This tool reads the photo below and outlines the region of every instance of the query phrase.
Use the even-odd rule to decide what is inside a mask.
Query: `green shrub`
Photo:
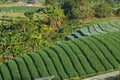
[[[7,64],[1,64],[0,67],[0,71],[3,77],[3,80],[12,80],[12,78],[8,68],[6,65]]]
[[[85,77],[93,75],[104,72],[105,71],[111,71],[114,69],[118,69],[120,61],[119,55],[120,56],[119,52],[120,48],[120,31],[115,31],[117,32],[112,32],[99,35],[94,35],[77,39],[75,39],[68,41],[62,41],[61,43],[57,43],[54,45],[50,47],[42,49],[39,50],[30,54],[27,54],[19,58],[16,58],[12,60],[7,62],[0,65],[0,78],[3,78],[3,80],[17,80],[15,79],[22,80],[29,80],[41,77],[55,76],[54,80],[69,79],[80,76],[81,77]],[[111,28],[117,24],[113,25],[112,25],[108,24],[112,27]]]
[[[26,65],[32,79],[39,78],[39,75],[33,61],[32,60],[28,55],[23,56],[22,58],[24,61]]]
[[[28,54],[33,60],[34,63],[37,68],[38,74],[39,72],[40,77],[45,77],[49,76],[49,75],[44,62],[41,57],[40,57],[38,53],[30,53],[32,54]]]
[[[78,46],[76,45],[71,41],[65,43],[70,46],[72,50],[73,52],[74,50],[74,52],[78,58],[81,65],[83,66],[84,70],[86,73],[86,74],[90,75],[88,74],[94,74],[95,72],[93,68],[92,68],[90,64],[87,60],[86,58],[80,50]]]
[[[105,32],[113,32],[115,30],[116,32],[117,28],[110,25],[109,22],[104,22],[102,23],[98,23],[98,26]],[[114,24],[114,22],[111,22],[111,24]]]
[[[65,69],[65,70],[70,78],[73,77],[79,76],[78,75],[76,71],[75,71],[73,66],[69,58],[63,49],[62,49],[58,46],[56,45],[54,45],[49,48],[53,50],[57,53],[57,54],[61,60],[63,65]]]
[[[30,20],[34,19],[33,18],[33,16],[34,12],[30,11],[28,11],[23,14]]]
[[[72,10],[72,14],[74,14],[74,17],[78,19],[90,19],[94,17],[94,11],[90,6],[88,3],[89,6],[86,5],[82,6],[82,5],[78,7],[73,7]]]
[[[45,0],[45,5],[57,5],[58,3],[58,1],[56,0]]]
[[[112,29],[109,29],[108,25],[105,24],[107,23],[99,23],[97,24],[100,29],[104,32],[107,32],[111,30]]]
[[[108,34],[104,36],[106,36],[105,38],[102,34],[101,37],[103,38],[113,45],[117,50],[120,50],[120,44],[119,46],[120,41],[119,37],[115,37],[114,35],[111,36]]]
[[[113,15],[112,8],[110,4],[106,3],[101,3],[97,5],[96,5],[94,9],[95,9],[95,17],[102,18],[109,17]]]
[[[119,64],[116,60],[112,55],[111,53],[110,55],[110,51],[106,48],[104,44],[103,44],[97,40],[93,38],[89,37],[88,36],[88,40],[92,41],[102,52],[105,57],[113,67],[114,69],[118,67]]]
[[[31,78],[28,70],[26,65],[25,64],[25,63],[22,58],[15,58],[14,60],[16,63],[19,69],[19,71],[23,80],[31,80]]]
[[[0,80],[4,80],[2,78],[2,74],[0,72]]]
[[[11,75],[13,79],[11,80],[21,80],[20,74],[16,63],[13,61],[9,61],[5,64],[10,68],[8,68],[11,73]]]
[[[63,49],[70,59],[70,60],[72,63],[75,70],[79,75],[79,76],[83,76],[87,74],[86,73],[83,68],[79,62],[78,58],[77,57],[71,49],[67,44],[63,43],[64,44],[56,44],[59,46]]]
[[[119,16],[120,16],[120,8],[118,8],[116,12],[116,15]]]
[[[119,31],[120,27],[117,23],[116,25],[116,21],[111,22],[107,23],[114,28]]]
[[[116,32],[112,32],[114,33],[104,34],[104,35],[108,37],[110,37],[115,40],[116,44],[119,43],[120,42],[119,38],[120,38],[119,34],[120,36],[120,34]],[[111,37],[111,35],[112,35],[112,36]],[[118,45],[119,45],[120,44],[118,44]]]
[[[113,46],[117,44],[112,45],[110,40],[110,42],[109,42],[103,38],[101,37],[99,36],[101,35],[93,37],[99,40],[99,41],[105,45],[110,52],[115,58],[119,63],[120,61],[119,55],[120,57],[119,51],[114,47],[116,46]],[[118,44],[119,44],[119,43],[118,42]],[[119,66],[119,65],[118,64],[118,66]]]
[[[109,30],[107,31],[111,32],[110,31],[114,32],[115,31],[119,31],[118,27],[116,26],[114,22],[113,23],[109,22],[105,24],[106,26]],[[104,27],[104,26],[103,25],[103,27]]]
[[[66,79],[69,78],[67,74],[64,69],[64,65],[63,67],[61,61],[58,56],[55,52],[54,50],[53,52],[53,50],[49,48],[46,48],[44,49],[47,54],[49,55],[56,67],[57,71],[59,75],[62,79]],[[62,73],[62,74],[61,75],[61,73]]]
[[[99,60],[104,67],[106,71],[114,68],[112,66],[104,56],[102,53],[102,51],[94,44],[92,43],[94,42],[92,42],[86,38],[84,39],[79,39],[86,44],[87,45],[88,45],[91,50],[92,52],[93,50],[93,52]]]
[[[119,27],[120,26],[120,22],[118,21],[116,21],[116,23]]]
[[[62,6],[63,10],[64,9],[65,16],[66,14],[69,18],[70,19],[74,19],[72,18],[77,19],[82,19],[93,18],[94,16],[94,10],[92,9],[92,5],[90,4],[85,0],[67,0],[69,1],[65,1],[63,5]]]
[[[97,32],[94,26],[90,26],[89,29],[90,29],[90,33],[93,34],[99,34],[99,32]]]
[[[55,66],[48,55],[46,54],[48,53],[43,52],[45,51],[40,50],[36,52],[39,53],[39,54],[43,60],[45,64],[47,70],[50,76],[55,76],[54,80],[55,79],[60,80],[60,78],[55,68]]]
[[[118,21],[115,20],[114,21],[104,22],[99,23],[92,25],[90,25],[84,28],[78,29],[74,31],[64,38],[65,42],[66,41],[76,38],[80,38],[86,36],[97,34],[100,34],[110,32],[119,31],[120,29],[120,23],[119,25],[120,21],[116,20]]]
[[[91,65],[95,70],[96,72],[100,72],[105,71],[105,70],[103,66],[100,62],[96,56],[87,45],[80,41],[81,40],[75,39],[77,40],[72,41],[79,46],[79,48],[87,59]],[[79,43],[79,44],[78,45],[78,43]],[[94,62],[94,63],[93,64],[93,62]]]
[[[99,24],[95,24],[93,25],[95,29],[98,33],[103,33],[106,32],[102,30],[98,25]]]
[[[83,27],[80,31],[84,34],[86,35],[90,35],[90,33],[88,29],[88,27],[84,28]]]

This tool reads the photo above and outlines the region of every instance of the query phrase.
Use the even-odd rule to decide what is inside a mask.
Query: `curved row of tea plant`
[[[20,12],[24,12],[29,10],[30,11],[35,11],[39,9],[39,7],[31,6],[13,6],[9,7],[0,7],[0,13],[7,13]]]
[[[89,36],[72,40],[57,44],[54,45],[48,48],[45,48],[37,51],[30,54],[27,54],[21,57],[16,58],[10,61],[4,63],[0,65],[0,80],[32,80],[36,78],[50,76],[55,76],[54,80],[61,80],[76,77],[85,77],[102,73],[112,71],[119,68],[120,66],[120,57],[119,59],[120,53],[120,31],[116,31],[118,32],[105,33],[105,34]]]
[[[120,21],[113,21],[109,22],[104,22],[93,25],[80,29],[77,30],[73,32],[64,38],[64,40],[69,40],[75,38],[77,38],[90,35],[95,34],[99,34],[113,31],[117,31],[120,30]]]

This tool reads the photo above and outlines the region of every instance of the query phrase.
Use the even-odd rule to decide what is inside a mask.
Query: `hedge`
[[[18,67],[21,77],[22,80],[31,80],[31,77],[25,63],[22,58],[15,58],[14,60],[16,63]]]
[[[120,67],[120,57],[119,59],[120,53],[120,31],[117,31],[113,32],[109,32],[102,34],[97,34],[89,36],[79,38],[70,40],[68,41],[63,41],[59,43],[55,43],[55,44],[47,48],[41,49],[31,53],[29,53],[20,57],[14,58],[13,60],[5,62],[6,63],[0,64],[0,79],[3,80],[30,80],[47,77],[51,76],[55,76],[54,79],[55,80],[59,80],[68,79],[76,77],[80,77],[82,78],[90,76],[111,71],[116,70]]]
[[[59,77],[54,65],[52,61],[48,55],[42,50],[40,50],[36,52],[40,55],[44,62],[46,67],[47,67],[47,70],[50,76],[55,76],[54,80],[55,79],[60,80],[60,77]]]
[[[53,50],[49,48],[45,48],[46,53],[47,53],[54,63],[57,69],[59,76],[60,74],[61,79],[62,79],[66,78],[65,79],[69,78],[67,73],[65,71],[64,66],[61,65],[63,65],[57,54],[56,54],[54,50],[53,52]],[[62,73],[62,74],[61,75],[61,73]]]
[[[12,79],[13,80],[21,80],[21,76],[20,76],[18,68],[15,62],[16,61],[8,61],[6,64],[10,72]]]
[[[118,68],[118,66],[116,66],[120,64],[118,62],[115,58],[106,47],[105,45],[101,43],[97,40],[93,38],[89,37],[88,40],[91,40],[102,52],[102,53],[104,56],[109,62],[113,67],[114,68]]]
[[[94,53],[89,49],[89,47],[79,40],[77,39],[73,41],[73,42],[79,46],[79,48],[87,59],[88,59],[91,65],[94,69],[96,72],[102,71],[106,71],[105,70],[103,66],[97,58],[96,55],[92,54]],[[78,43],[79,43],[79,44],[78,45]],[[94,62],[94,63],[93,64],[93,62]]]
[[[65,69],[68,74],[69,77],[75,77],[79,76],[75,70],[72,63],[69,58],[68,56],[63,49],[62,49],[58,46],[56,45],[54,45],[49,48],[55,51],[56,51],[57,55],[59,56],[62,61],[63,65]]]
[[[49,74],[47,70],[47,66],[46,68],[45,64],[43,60],[39,55],[40,54],[38,54],[34,52],[35,53],[28,54],[32,59],[37,69],[39,76],[40,77],[44,77],[49,76]]]
[[[102,65],[104,66],[105,70],[113,69],[113,67],[112,66],[104,56],[102,53],[103,52],[99,49],[98,48],[94,43],[86,38],[87,39],[79,39],[86,44],[88,46],[90,46],[88,47],[92,50],[90,51],[94,51],[93,52],[99,60]]]
[[[22,58],[24,61],[30,74],[32,80],[36,78],[39,78],[39,75],[35,66],[31,58],[27,55],[23,56]]]
[[[3,79],[4,80],[12,80],[12,77],[7,66],[5,65],[7,64],[2,64],[0,67],[0,71],[2,75],[1,75]]]
[[[78,58],[77,57],[71,49],[67,44],[63,43],[64,44],[58,44],[58,46],[60,46],[65,52],[69,57],[71,62],[72,62],[73,66],[75,70],[79,75],[80,76],[86,75],[86,74],[83,68],[79,62]]]
[[[85,74],[95,74],[95,70],[93,69],[88,61],[84,55],[83,55],[78,46],[76,46],[73,42],[69,41],[71,42],[66,42],[67,45],[71,47],[72,50],[76,55],[78,57],[79,61],[83,67],[85,72],[87,73]]]
[[[110,32],[119,31],[120,30],[120,26],[118,25],[120,25],[120,21],[118,20],[112,20],[114,21],[103,22],[88,26],[74,31],[64,38],[65,42],[66,41],[76,38],[80,38],[86,36],[92,35],[105,33]]]
[[[106,47],[115,58],[119,63],[120,61],[120,57],[119,59],[120,53],[119,55],[119,50],[116,49],[114,45],[115,45],[117,44],[112,45],[111,43],[107,41],[103,38],[97,36],[93,37],[95,38],[105,45]],[[118,44],[119,44],[119,43],[118,42]]]

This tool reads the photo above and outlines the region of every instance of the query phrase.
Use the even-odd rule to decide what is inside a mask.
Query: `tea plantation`
[[[79,29],[73,32],[64,38],[64,40],[68,40],[76,38],[81,38],[79,37],[87,36],[95,34],[99,34],[108,32],[119,31],[120,29],[120,21],[118,20],[113,20],[115,21],[103,22],[89,26],[81,29]]]
[[[54,79],[55,80],[60,80],[72,78],[77,77],[83,78],[94,75],[108,72],[116,70],[120,67],[120,57],[119,59],[120,53],[120,31],[116,30],[115,32],[109,32],[102,34],[97,34],[89,36],[79,38],[75,39],[60,43],[57,43],[50,47],[42,49],[32,53],[24,55],[24,56],[16,58],[10,61],[4,63],[0,65],[0,80],[33,80],[37,78],[51,76],[55,76]],[[107,28],[102,30],[101,28],[95,28],[97,29],[101,32],[103,32],[107,31]],[[117,26],[113,29],[118,29]]]

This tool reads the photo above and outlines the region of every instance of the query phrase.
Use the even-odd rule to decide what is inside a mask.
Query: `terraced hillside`
[[[64,40],[68,40],[76,38],[81,38],[79,37],[87,36],[95,34],[99,34],[109,32],[116,31],[120,30],[120,21],[118,20],[114,20],[116,21],[104,22],[103,22],[93,25],[80,29],[77,30],[73,32],[64,38]]]
[[[37,51],[30,54],[25,55],[21,57],[19,57],[7,62],[0,65],[0,80],[33,80],[36,78],[50,76],[54,75],[55,76],[54,80],[61,80],[76,77],[85,77],[102,73],[112,71],[119,68],[120,66],[120,42],[120,31],[116,31],[116,32],[107,33],[99,35],[100,34],[85,37],[72,40],[68,41],[58,44],[56,44],[48,48],[42,49]]]

